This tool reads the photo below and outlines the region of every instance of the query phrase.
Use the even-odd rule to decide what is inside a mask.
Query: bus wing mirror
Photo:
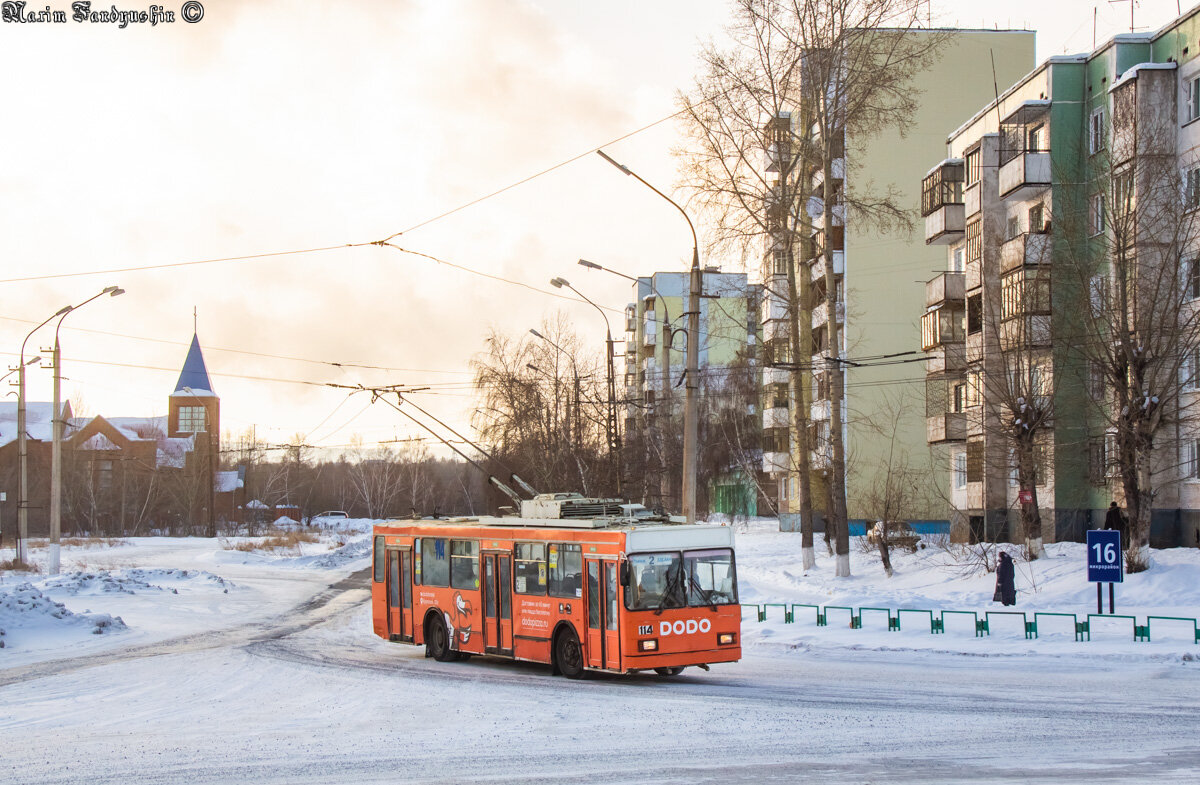
[[[630,570],[628,562],[620,562],[620,581],[622,586],[628,587],[630,583]]]

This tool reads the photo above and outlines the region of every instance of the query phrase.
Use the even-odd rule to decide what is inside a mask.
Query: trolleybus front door
[[[388,548],[386,552],[387,582],[386,586],[388,630],[390,639],[412,641],[412,590],[410,570],[409,550]]]
[[[588,667],[611,669],[620,669],[620,652],[617,598],[617,574],[615,562],[592,559],[587,559],[585,565],[587,581],[587,626],[586,659]]]
[[[484,638],[485,652],[512,655],[512,608],[511,585],[511,554],[484,553],[483,557],[484,561]]]

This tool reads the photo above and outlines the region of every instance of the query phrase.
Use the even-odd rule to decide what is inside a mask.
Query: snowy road
[[[1130,662],[1080,657],[980,657],[924,652],[789,649],[772,645],[751,646],[743,662],[664,681],[647,676],[568,682],[542,667],[485,660],[443,664],[424,659],[419,648],[386,643],[371,636],[362,572],[274,620],[81,658],[0,671],[0,783],[379,783],[406,782],[700,783],[869,782],[1200,782],[1200,672],[1192,662]]]

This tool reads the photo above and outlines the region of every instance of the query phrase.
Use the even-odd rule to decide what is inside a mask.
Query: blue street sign
[[[1112,583],[1123,582],[1123,569],[1120,532],[1116,530],[1088,530],[1086,534],[1087,552],[1087,581],[1092,582],[1103,582]]]

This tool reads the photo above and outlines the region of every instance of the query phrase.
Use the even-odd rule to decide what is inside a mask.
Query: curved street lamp
[[[63,315],[70,311],[73,306],[67,305],[30,330],[22,342],[18,370],[18,400],[17,417],[18,439],[19,480],[18,495],[18,537],[15,554],[15,561],[24,564],[27,558],[28,518],[28,487],[27,432],[25,369],[27,364],[24,357],[25,348],[30,337],[36,332],[55,318]]]
[[[676,208],[687,222],[693,238],[693,248],[687,317],[688,317],[687,363],[685,393],[683,462],[683,513],[688,523],[694,522],[696,515],[698,444],[698,346],[700,299],[702,288],[702,271],[699,264],[698,241],[693,223],[681,206],[627,167],[614,160],[601,150],[596,150],[602,158],[626,175],[633,177]]]
[[[105,295],[115,297],[125,293],[123,289],[115,285],[106,287],[96,294],[75,306],[70,306],[60,313],[55,330],[55,339],[53,349],[53,371],[52,455],[51,468],[50,528],[50,538],[47,574],[54,575],[59,574],[60,564],[61,511],[62,503],[62,442],[65,423],[61,411],[61,358],[59,332],[66,316],[93,301]]]
[[[620,437],[617,424],[614,363],[613,358],[613,342],[610,323],[607,315],[602,308],[574,287],[565,278],[555,277],[550,282],[555,288],[568,288],[584,301],[596,308],[603,317],[606,327],[606,363],[608,400],[606,421],[607,440],[610,459],[614,465],[616,493],[620,497],[622,485],[622,471],[620,451]]]

